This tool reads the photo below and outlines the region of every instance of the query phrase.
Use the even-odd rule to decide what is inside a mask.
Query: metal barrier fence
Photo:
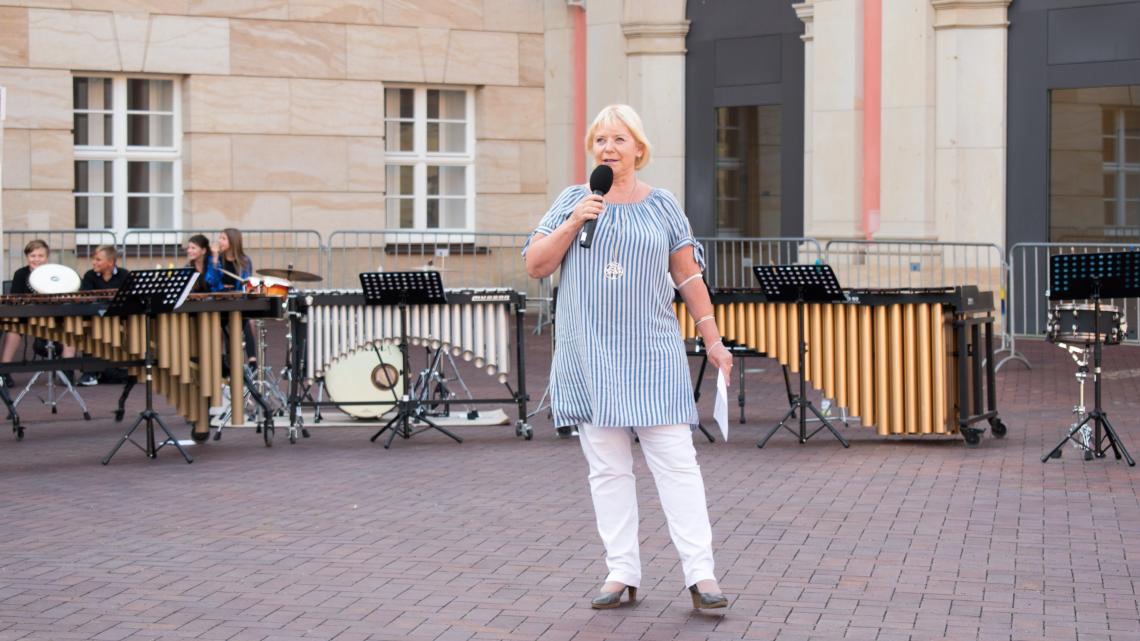
[[[26,264],[23,251],[27,243],[36,238],[45,241],[50,249],[48,262],[62,264],[74,269],[81,275],[91,268],[90,257],[95,248],[101,245],[117,245],[115,234],[110,231],[65,230],[13,230],[5,229],[3,235],[3,280],[11,280],[13,272]]]
[[[359,288],[358,273],[366,271],[403,271],[429,269],[440,271],[445,288],[483,288],[506,287],[525,292],[529,298],[541,299],[543,295],[539,282],[527,275],[520,252],[529,234],[521,233],[490,233],[344,230],[334,232],[329,236],[327,247],[328,259],[326,286],[337,288]]]
[[[1011,353],[998,364],[999,366],[1010,360],[1019,360],[1029,367],[1029,361],[1013,349],[1018,337],[1044,337],[1047,331],[1049,303],[1047,292],[1049,288],[1049,260],[1051,256],[1063,254],[1133,251],[1140,250],[1137,245],[1125,243],[1018,243],[1011,247],[1009,253],[1010,278],[1009,282],[1010,332],[1012,340]],[[1131,322],[1125,341],[1131,343],[1138,343],[1137,326],[1140,322],[1140,299],[1119,300],[1106,298],[1101,304],[1117,306]]]
[[[696,239],[704,246],[707,266],[705,279],[711,287],[720,289],[729,288],[753,288],[757,286],[752,268],[756,265],[810,263],[823,259],[824,251],[819,242],[812,238],[787,238],[765,237],[735,238],[703,237]]]
[[[243,251],[251,258],[255,269],[274,268],[300,270],[324,276],[324,249],[320,234],[314,230],[242,230]],[[170,230],[129,230],[124,234],[120,248],[122,255],[120,263],[129,269],[146,269],[161,266],[180,266],[186,263],[185,245],[190,236],[203,233],[213,243],[222,230],[218,229]]]

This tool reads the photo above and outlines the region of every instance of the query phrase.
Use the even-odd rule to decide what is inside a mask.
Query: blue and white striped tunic
[[[551,373],[552,410],[557,428],[588,422],[597,426],[630,427],[686,423],[695,426],[698,421],[684,345],[672,306],[675,292],[669,270],[669,255],[691,244],[699,266],[704,269],[703,250],[692,234],[691,227],[676,198],[667,190],[653,189],[643,201],[627,204],[607,203],[598,221],[592,247],[584,250],[575,239],[562,260],[556,319],[556,340]],[[534,231],[549,235],[569,218],[576,204],[590,193],[586,185],[576,185],[563,190]],[[605,265],[615,258],[624,269],[624,276],[613,281],[604,277]]]

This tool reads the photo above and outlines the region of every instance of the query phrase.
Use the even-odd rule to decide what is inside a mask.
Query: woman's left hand
[[[707,351],[708,360],[721,371],[725,379],[726,386],[730,386],[733,363],[733,358],[731,353],[723,343],[718,341]]]

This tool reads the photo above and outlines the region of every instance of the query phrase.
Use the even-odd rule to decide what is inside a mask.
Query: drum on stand
[[[268,276],[250,276],[245,283],[245,292],[287,298],[293,290],[293,283],[287,279]]]
[[[77,272],[69,267],[59,264],[45,263],[32,270],[28,280],[29,286],[38,294],[64,294],[77,292],[81,284],[81,280]]]
[[[1065,303],[1054,306],[1049,312],[1046,337],[1049,342],[1079,345],[1095,343],[1096,332],[1093,325],[1097,323],[1095,305],[1086,303]],[[1099,308],[1099,327],[1102,343],[1106,345],[1115,345],[1121,343],[1126,336],[1128,330],[1127,321],[1116,305],[1101,304]]]
[[[384,345],[374,349],[370,346],[361,347],[335,360],[327,369],[324,375],[326,388],[330,398],[345,413],[357,418],[378,418],[393,408],[398,400],[404,393],[404,384],[401,369],[402,356],[398,348],[391,345]],[[375,400],[375,404],[358,405],[341,403],[366,402]]]

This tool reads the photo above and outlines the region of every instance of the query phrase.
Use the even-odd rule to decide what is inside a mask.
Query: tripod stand
[[[145,317],[144,329],[145,407],[136,420],[102,461],[105,466],[127,441],[139,448],[149,459],[154,459],[161,448],[172,443],[189,465],[193,460],[153,408],[153,370],[156,359],[150,338],[155,317],[160,313],[171,312],[181,305],[192,288],[198,274],[196,270],[187,268],[175,270],[147,270],[131,272],[125,284],[119,289],[105,313],[113,315],[125,315],[142,313]],[[145,423],[146,446],[140,445],[131,438],[136,429]],[[160,444],[156,443],[154,427],[156,423],[167,436]]]
[[[1093,433],[1091,445],[1092,453],[1096,458],[1103,458],[1107,455],[1106,441],[1117,460],[1123,459],[1131,466],[1135,466],[1135,461],[1128,452],[1102,408],[1102,391],[1101,384],[1103,335],[1100,326],[1100,298],[1131,298],[1140,295],[1140,252],[1115,252],[1113,253],[1056,255],[1050,258],[1050,300],[1092,299],[1094,303],[1093,328],[1093,366],[1094,404],[1092,410],[1082,420],[1069,430],[1057,445],[1042,457],[1043,463],[1059,454],[1063,445],[1069,441],[1082,445],[1076,438],[1088,424],[1092,426]]]
[[[807,397],[805,360],[807,351],[805,331],[805,302],[829,302],[846,300],[830,265],[776,265],[772,266],[754,266],[754,272],[761,286],[765,302],[792,302],[796,303],[798,334],[799,395],[793,400],[787,413],[757,444],[757,448],[763,448],[771,437],[782,428],[798,436],[799,443],[804,443],[825,428],[846,448],[849,443]],[[808,412],[813,413],[821,425],[809,434],[807,430]],[[798,431],[792,429],[785,424],[793,417],[798,417]]]
[[[404,381],[404,394],[396,402],[397,414],[369,439],[373,442],[385,432],[390,432],[384,446],[388,450],[397,434],[406,440],[418,433],[431,429],[437,430],[459,443],[463,443],[461,438],[428,418],[424,401],[420,398],[410,395],[411,390],[409,350],[407,308],[408,304],[447,304],[438,271],[412,271],[408,272],[372,272],[359,274],[364,294],[365,303],[372,305],[397,305],[400,318],[400,339],[399,343]],[[427,427],[414,430],[413,423],[424,423]]]

